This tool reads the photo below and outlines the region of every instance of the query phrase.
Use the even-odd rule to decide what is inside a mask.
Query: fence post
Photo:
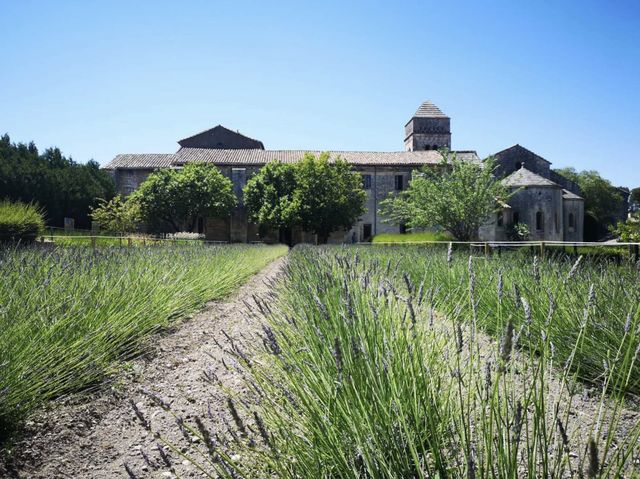
[[[130,248],[132,245],[132,240],[129,236],[127,239],[127,244]]]
[[[545,243],[546,242],[542,241],[540,243],[540,254],[541,260],[544,260],[545,256]]]
[[[634,262],[638,262],[640,254],[640,245],[636,244],[633,246],[634,254]]]
[[[490,252],[489,247],[489,243],[487,242],[485,242],[484,245],[484,251],[485,257],[487,257],[488,259]]]
[[[96,249],[96,238],[97,237],[93,236],[91,238],[91,245],[93,250],[95,251]]]

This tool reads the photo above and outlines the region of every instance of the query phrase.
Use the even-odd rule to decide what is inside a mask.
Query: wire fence
[[[372,247],[379,246],[442,246],[453,247],[457,249],[468,247],[470,252],[483,253],[488,256],[510,250],[528,248],[543,258],[549,253],[561,251],[566,253],[583,254],[593,254],[602,253],[620,256],[628,256],[635,261],[640,260],[640,243],[630,242],[577,242],[555,241],[460,241],[434,240],[430,241],[383,242],[369,242],[355,243],[359,245]],[[107,245],[132,246],[148,246],[160,244],[206,244],[219,245],[230,244],[230,241],[211,240],[196,238],[172,238],[142,235],[85,234],[61,235],[50,233],[38,237],[39,242],[71,245],[84,244],[94,248]],[[250,244],[265,244],[261,241],[251,241]]]
[[[160,244],[211,244],[218,245],[229,244],[229,241],[225,241],[209,240],[197,238],[167,238],[141,235],[133,236],[106,234],[94,235],[63,235],[47,234],[38,237],[38,243],[47,243],[61,245],[87,245],[96,248],[99,246],[111,245],[122,246],[150,246]]]
[[[555,241],[458,241],[434,240],[434,241],[380,242],[369,242],[356,244],[371,246],[400,246],[404,245],[425,246],[443,246],[461,248],[467,246],[471,252],[478,251],[482,252],[487,256],[509,250],[527,248],[543,258],[550,252],[562,251],[577,254],[592,254],[603,253],[620,256],[627,255],[636,263],[640,258],[640,243],[632,242],[577,242]]]

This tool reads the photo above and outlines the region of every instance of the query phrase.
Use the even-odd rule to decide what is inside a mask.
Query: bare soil
[[[28,422],[21,441],[5,454],[11,461],[0,465],[0,477],[23,478],[106,478],[207,477],[187,456],[201,463],[207,460],[206,450],[197,438],[178,423],[182,418],[184,424],[193,425],[195,416],[201,418],[212,433],[223,435],[232,421],[228,405],[228,397],[223,391],[232,391],[235,399],[247,392],[242,374],[235,368],[228,352],[231,346],[249,352],[260,344],[261,319],[253,312],[253,296],[269,296],[272,282],[278,279],[286,258],[279,258],[252,278],[226,301],[209,303],[205,310],[179,325],[170,334],[155,337],[149,353],[127,364],[124,370],[112,378],[106,386],[91,394],[81,394],[55,401]],[[150,392],[170,404],[171,414],[149,396]],[[147,421],[152,432],[142,424]],[[156,437],[158,432],[166,443]]]

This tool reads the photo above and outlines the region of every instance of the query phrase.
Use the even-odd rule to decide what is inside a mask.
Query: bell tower
[[[439,108],[429,101],[425,101],[418,109],[411,119],[405,124],[405,151],[412,151],[436,150],[445,147],[451,149],[451,143],[450,118],[443,113]]]

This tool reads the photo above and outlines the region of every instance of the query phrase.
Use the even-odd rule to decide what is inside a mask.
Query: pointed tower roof
[[[437,106],[430,101],[423,102],[414,115],[414,117],[427,118],[450,118],[444,114]]]

